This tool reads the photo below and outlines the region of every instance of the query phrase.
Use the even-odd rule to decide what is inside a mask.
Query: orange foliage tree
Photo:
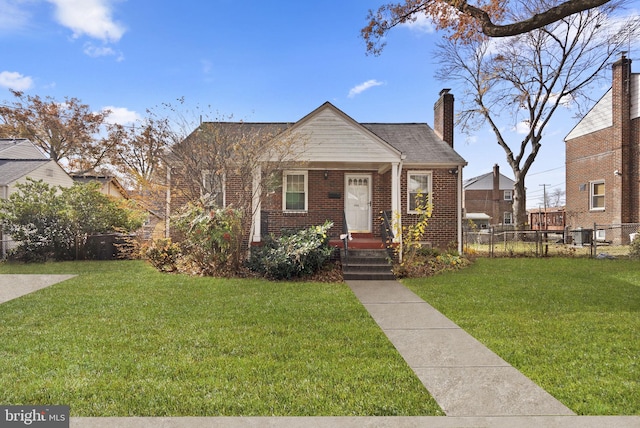
[[[495,37],[506,37],[525,33],[540,28],[576,13],[601,6],[611,0],[571,0],[546,2],[543,9],[535,9],[531,7],[531,2],[516,0],[405,0],[397,4],[391,3],[380,6],[376,11],[370,10],[367,19],[369,23],[360,31],[367,44],[367,52],[378,55],[384,47],[384,37],[389,30],[402,23],[414,22],[421,14],[431,18],[437,30],[449,30],[451,39],[474,40],[484,36]]]

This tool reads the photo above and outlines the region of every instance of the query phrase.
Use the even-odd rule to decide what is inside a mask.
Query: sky
[[[443,37],[427,21],[395,28],[386,39],[386,47],[380,56],[367,55],[364,40],[359,36],[369,9],[377,9],[385,0],[334,0],[312,1],[288,0],[259,1],[215,0],[200,1],[132,0],[0,0],[0,100],[4,105],[13,100],[10,89],[63,101],[65,97],[76,97],[96,111],[109,108],[115,122],[126,123],[141,118],[149,108],[153,109],[165,103],[177,105],[182,98],[185,105],[214,112],[217,117],[254,122],[295,122],[328,100],[358,122],[426,122],[433,127],[433,105],[443,87],[458,90],[453,82],[435,80],[438,67],[435,46]],[[562,112],[548,126],[540,152],[526,179],[528,208],[537,208],[542,202],[543,191],[564,190],[564,138],[578,121],[567,112]],[[504,154],[489,129],[480,129],[468,135],[456,131],[455,150],[469,162],[463,172],[464,179],[488,173],[496,163],[504,175],[514,178]],[[517,128],[512,129],[511,138],[520,138]]]

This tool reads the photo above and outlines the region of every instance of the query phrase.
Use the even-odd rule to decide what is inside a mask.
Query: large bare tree
[[[598,79],[603,77],[603,72],[620,53],[639,34],[640,21],[637,16],[618,21],[613,18],[619,3],[612,1],[603,6],[569,16],[545,27],[513,37],[463,43],[449,39],[440,44],[438,55],[442,66],[437,76],[442,80],[459,82],[462,92],[462,108],[459,114],[459,122],[464,130],[474,130],[486,124],[493,132],[497,142],[503,149],[515,179],[513,212],[515,225],[522,227],[526,221],[526,195],[525,178],[541,148],[545,131],[555,113],[561,108],[589,104],[589,90]],[[526,1],[527,11],[532,13],[548,6],[545,0]],[[507,132],[517,127],[524,133],[520,134]],[[511,124],[504,129],[505,120]]]
[[[367,51],[378,55],[384,47],[384,38],[391,29],[401,24],[413,22],[420,16],[430,17],[437,30],[449,30],[451,39],[468,40],[476,40],[482,36],[497,37],[506,37],[522,34],[548,25],[574,14],[604,5],[611,0],[579,0],[549,1],[535,10],[527,7],[530,3],[511,0],[468,1],[464,0],[405,0],[399,3],[390,3],[380,6],[376,11],[370,10],[367,25],[360,31],[367,44]]]
[[[59,163],[70,172],[82,173],[94,170],[104,164],[118,144],[118,139],[114,137],[113,128],[106,120],[110,111],[93,112],[77,98],[66,98],[62,103],[52,98],[27,95],[22,92],[11,90],[14,97],[13,102],[0,106],[0,136],[7,138],[28,138],[53,160]]]

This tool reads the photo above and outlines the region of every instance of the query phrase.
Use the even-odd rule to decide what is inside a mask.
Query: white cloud
[[[128,108],[121,107],[107,106],[102,109],[111,111],[106,120],[108,123],[115,124],[129,124],[141,120],[141,116],[137,112],[126,109]]]
[[[75,38],[84,35],[107,42],[118,42],[125,32],[125,28],[119,23],[115,22],[112,18],[112,7],[113,0],[47,0],[55,6],[55,14],[56,18],[60,24],[72,30]]]
[[[15,90],[20,91],[26,90],[32,87],[33,83],[32,78],[28,76],[24,76],[17,72],[2,71],[0,74],[0,86],[1,86]]]
[[[349,92],[348,97],[352,98],[361,93],[373,87],[383,85],[383,82],[378,81],[374,79],[371,79],[352,88]]]
[[[23,2],[20,0],[0,0],[0,32],[7,32],[23,28],[28,25],[30,18],[30,14],[21,7]]]
[[[417,15],[416,20],[411,22],[407,22],[402,24],[401,25],[413,31],[421,33],[434,33],[436,30],[435,26],[430,18],[426,15],[421,13],[422,14]]]
[[[112,56],[117,56],[117,61],[123,61],[124,57],[121,52],[119,52],[108,46],[96,46],[91,43],[86,43],[84,46],[84,53],[89,56],[95,58],[99,57]]]

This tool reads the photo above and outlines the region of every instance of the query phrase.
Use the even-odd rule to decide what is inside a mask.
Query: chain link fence
[[[594,224],[592,228],[567,229],[563,232],[542,231],[532,230],[519,231],[502,228],[491,228],[480,230],[469,229],[464,231],[463,238],[463,246],[465,254],[492,257],[500,257],[527,256],[534,257],[557,256],[610,257],[628,257],[630,243],[635,239],[640,239],[640,223],[630,223],[628,224],[612,224],[608,225]]]

